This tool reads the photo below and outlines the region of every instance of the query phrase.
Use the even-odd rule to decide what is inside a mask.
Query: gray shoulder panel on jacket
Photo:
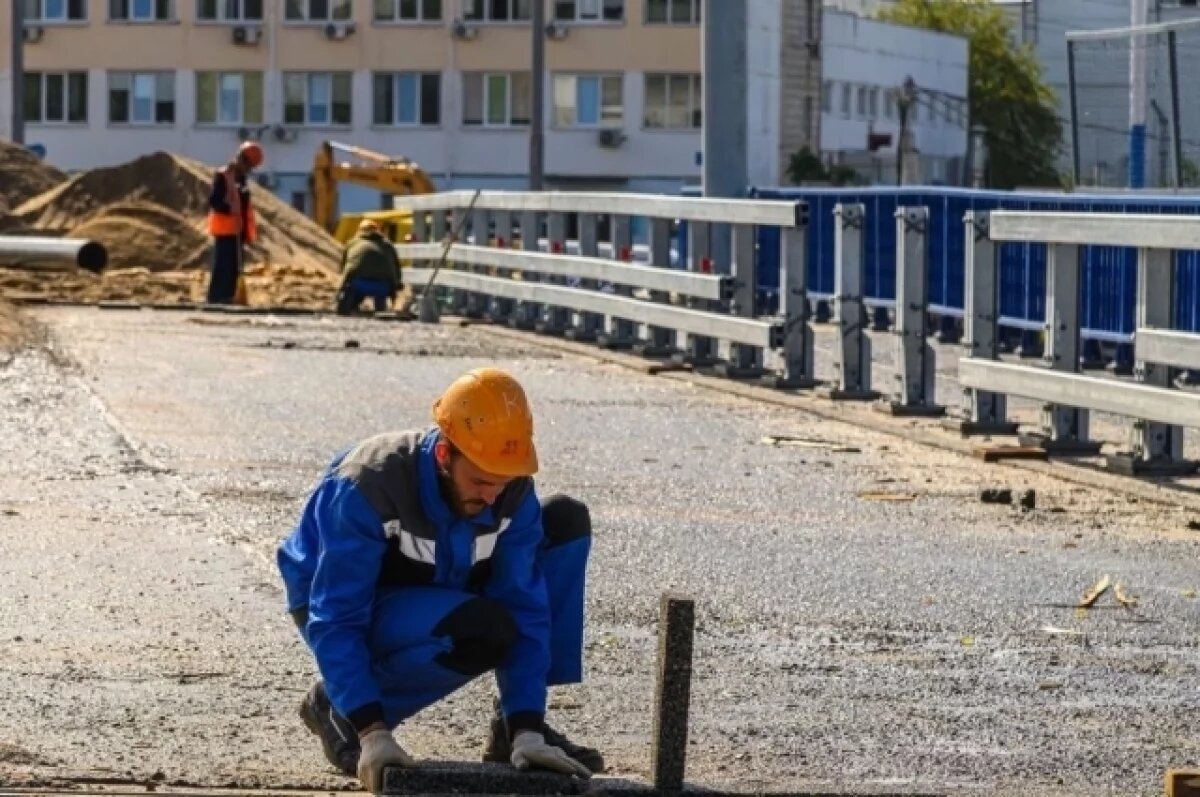
[[[419,501],[419,487],[415,455],[426,433],[424,430],[381,433],[364,440],[348,452],[337,468],[337,476],[353,481],[384,522],[401,516],[414,501]]]

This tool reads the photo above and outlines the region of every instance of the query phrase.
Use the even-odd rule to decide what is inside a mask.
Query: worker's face
[[[449,445],[444,440],[436,445],[435,454],[451,508],[460,517],[472,517],[494,503],[512,478],[490,474],[478,468],[460,453],[452,453]]]

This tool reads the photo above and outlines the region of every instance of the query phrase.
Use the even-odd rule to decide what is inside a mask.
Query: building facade
[[[306,204],[307,178],[320,142],[330,139],[417,161],[440,187],[525,188],[529,161],[531,0],[22,0],[25,4],[25,142],[45,150],[47,160],[69,171],[119,163],[156,150],[174,151],[212,164],[226,161],[242,138],[260,138],[267,150],[266,178],[279,195],[299,206]],[[549,0],[545,31],[545,183],[548,188],[675,192],[698,179],[701,142],[700,15],[703,0]],[[6,46],[0,54],[0,136],[8,132],[11,74]],[[382,197],[347,185],[342,192],[343,210],[377,206]],[[8,13],[0,14],[0,41],[8,42]]]
[[[901,130],[901,103],[908,100],[906,160],[903,177],[905,183],[961,185],[968,145],[968,46],[965,38],[881,22],[866,17],[825,7],[823,27],[823,80],[820,141],[826,162],[851,167],[870,182],[891,184],[897,181],[897,156]],[[911,93],[905,94],[905,81],[911,77]]]

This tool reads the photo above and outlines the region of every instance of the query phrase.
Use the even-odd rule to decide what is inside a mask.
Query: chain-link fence
[[[1071,98],[1070,143],[1077,183],[1082,186],[1139,188],[1200,187],[1200,105],[1192,100],[1200,83],[1200,19],[1187,21],[1116,30],[1077,32],[1068,35]]]

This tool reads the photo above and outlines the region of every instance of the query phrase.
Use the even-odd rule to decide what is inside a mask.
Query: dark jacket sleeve
[[[222,172],[218,171],[214,175],[208,202],[210,208],[221,213],[227,213],[232,212],[227,200],[224,176]]]

